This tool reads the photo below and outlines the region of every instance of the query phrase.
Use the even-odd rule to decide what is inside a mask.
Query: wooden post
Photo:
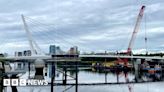
[[[12,92],[18,92],[17,87],[15,86],[11,86]],[[16,75],[12,75],[11,78],[16,78]]]
[[[30,67],[31,63],[29,61],[28,66],[28,68],[29,72],[28,77],[30,80],[30,69],[31,71]]]
[[[53,92],[53,86],[55,78],[55,65],[53,61],[52,64],[52,70],[51,75],[52,73],[51,82],[51,92]]]
[[[105,57],[105,83],[107,83],[107,70],[106,63],[107,65],[106,59]]]
[[[120,72],[116,71],[117,79],[117,83],[119,83],[119,73]]]
[[[63,85],[66,85],[67,81],[67,67],[65,65],[63,68],[64,73],[63,74]]]
[[[0,70],[0,92],[3,92],[3,71],[1,67]]]
[[[78,92],[78,72],[77,61],[76,62],[76,79],[75,77],[76,83],[75,88],[75,92]]]

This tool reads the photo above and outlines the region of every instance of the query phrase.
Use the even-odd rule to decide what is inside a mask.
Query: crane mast
[[[133,44],[138,31],[139,31],[139,26],[140,26],[143,15],[144,14],[145,6],[142,6],[138,15],[136,23],[131,37],[127,51],[127,54],[131,54],[132,52],[132,46]]]

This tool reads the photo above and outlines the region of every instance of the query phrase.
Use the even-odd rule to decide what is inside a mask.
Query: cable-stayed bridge
[[[26,35],[28,39],[30,50],[31,52],[31,56],[13,56],[3,57],[0,59],[16,60],[21,59],[19,60],[24,59],[45,59],[43,60],[49,59],[53,59],[55,58],[51,55],[46,55],[45,53],[40,47],[37,43],[35,39],[34,41],[34,35],[29,31],[33,30],[37,30],[38,31],[37,33],[36,31],[31,31],[37,34],[40,34],[38,32],[43,33],[44,36],[45,34],[45,37],[40,36],[42,37],[41,40],[45,41],[44,38],[48,38],[52,42],[57,42],[58,44],[58,41],[54,41],[57,39],[55,39],[51,36],[56,36],[60,38],[60,40],[63,40],[59,42],[61,43],[66,43],[72,45],[76,45],[66,39],[64,39],[59,35],[66,34],[68,33],[62,33],[54,31],[58,34],[50,36],[48,32],[50,32],[48,31],[56,28],[54,27],[51,28],[53,29],[46,29],[42,27],[35,27],[37,25],[42,25],[44,24],[36,21],[35,21],[32,19],[23,15],[21,15],[22,21],[23,21],[24,29],[26,33]],[[78,59],[83,58],[93,58],[97,57],[100,58],[123,58],[144,59],[148,59],[163,60],[164,58],[159,56],[141,56],[125,55],[93,55],[95,54],[91,55],[80,55],[79,53],[75,53],[75,55],[73,55],[77,58],[78,56]],[[60,57],[61,58],[67,56],[65,57],[69,57],[70,56],[69,52],[68,54],[58,55],[54,56],[58,58]],[[34,27],[34,28],[29,27],[28,23],[27,25],[27,19],[29,23],[33,23],[32,24]],[[44,27],[49,27],[49,25],[44,25]],[[47,32],[44,32],[44,33],[41,30],[45,30]],[[70,37],[69,37],[70,39],[75,40]],[[142,13],[143,15],[143,10]]]
[[[144,59],[144,60],[148,59],[160,61],[160,62],[164,60],[164,57],[156,56],[152,57],[148,56],[141,56],[125,55],[92,55],[83,55],[78,53],[70,54],[69,53],[60,55],[55,55],[57,54],[51,55],[47,55],[45,54],[37,43],[38,42],[34,40],[34,37],[30,31],[30,30],[26,21],[25,17],[22,14],[22,18],[24,26],[25,31],[28,39],[29,45],[31,52],[31,56],[15,56],[1,57],[0,59],[5,61],[12,62],[26,62],[30,65],[31,62],[34,63],[36,72],[34,78],[37,79],[43,79],[43,72],[45,65],[47,62],[52,65],[52,71],[51,90],[52,88],[51,92],[53,92],[53,83],[55,75],[56,67],[56,62],[61,62],[74,61],[76,66],[75,67],[76,71],[76,75],[75,80],[76,81],[74,85],[76,85],[76,92],[77,92],[78,88],[77,86],[78,84],[78,73],[77,75],[78,68],[77,63],[79,60],[80,62],[82,58],[105,58],[126,59]],[[66,42],[70,44],[73,44],[68,41],[65,41],[67,39],[61,39],[65,42],[60,42],[62,43]],[[131,47],[129,48],[128,46],[128,53],[132,52],[131,51]],[[63,82],[63,84],[68,84],[65,82],[66,81],[66,77],[65,79]],[[141,15],[142,13],[143,15],[143,9],[141,13],[141,14],[139,14],[139,17],[142,17]],[[140,24],[137,24],[137,28],[134,29],[138,29],[139,28],[138,25]],[[18,61],[20,60],[28,60],[26,61]],[[48,34],[46,34],[48,38],[49,38]],[[53,37],[51,39],[53,42]],[[67,76],[66,74],[65,72],[65,76]],[[142,9],[145,7],[140,8]],[[140,18],[138,19],[142,20]],[[134,32],[135,34],[137,33],[135,32]],[[30,66],[29,69],[30,71]],[[39,30],[41,30],[40,28]],[[56,36],[58,36],[57,34]],[[75,40],[74,38],[73,40]],[[17,72],[16,74],[18,74]],[[127,81],[126,83],[128,83]]]
[[[117,57],[121,58],[136,59],[149,59],[160,60],[164,60],[164,57],[156,56],[136,56],[122,55],[72,55],[72,56],[80,58],[96,58],[94,57],[101,58],[119,58]],[[54,56],[48,55],[37,55],[35,56],[24,56],[14,57],[16,56],[1,57],[0,59],[13,60],[21,60],[25,59],[30,60],[34,60],[39,58],[40,59],[48,60],[49,59],[54,59],[55,57],[58,58],[62,58],[62,57],[66,59],[68,58],[66,57],[70,58],[70,55],[63,55],[52,57]]]

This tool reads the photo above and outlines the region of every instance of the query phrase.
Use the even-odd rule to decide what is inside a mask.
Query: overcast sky
[[[146,5],[146,9],[142,21],[140,28],[133,46],[133,50],[138,52],[143,52],[146,47],[144,39],[146,33],[148,40],[147,45],[148,51],[163,51],[164,45],[164,1],[162,0],[0,0],[0,51],[3,52],[12,53],[15,51],[19,51],[29,49],[29,46],[26,33],[25,33],[22,22],[21,15],[22,14],[24,15],[29,29],[32,34],[34,40],[35,40],[42,50],[48,52],[48,48],[50,44],[60,45],[62,49],[67,50],[72,46],[78,46],[80,50],[84,52],[93,51],[98,51],[96,52],[105,51],[109,51],[126,50],[136,21],[137,16],[142,5]]]

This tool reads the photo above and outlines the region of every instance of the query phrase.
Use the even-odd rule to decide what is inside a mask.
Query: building
[[[25,50],[24,52],[23,50],[23,55],[26,56],[31,56],[32,55],[31,50]]]
[[[31,50],[24,50],[26,51],[19,52],[15,52],[15,56],[31,56],[32,55]]]
[[[23,55],[22,52],[17,52],[17,56],[22,56]]]
[[[60,55],[64,54],[64,53],[59,46],[51,45],[50,45],[49,50],[49,54],[51,55],[55,55],[53,54],[57,55]]]
[[[50,55],[55,54],[56,54],[56,46],[54,45],[50,45],[49,49],[49,53]]]
[[[56,54],[58,55],[62,55],[63,54],[62,51],[58,45],[56,48]]]
[[[72,55],[77,54],[78,54],[78,47],[76,46],[72,47],[71,47],[69,51],[67,52]]]

